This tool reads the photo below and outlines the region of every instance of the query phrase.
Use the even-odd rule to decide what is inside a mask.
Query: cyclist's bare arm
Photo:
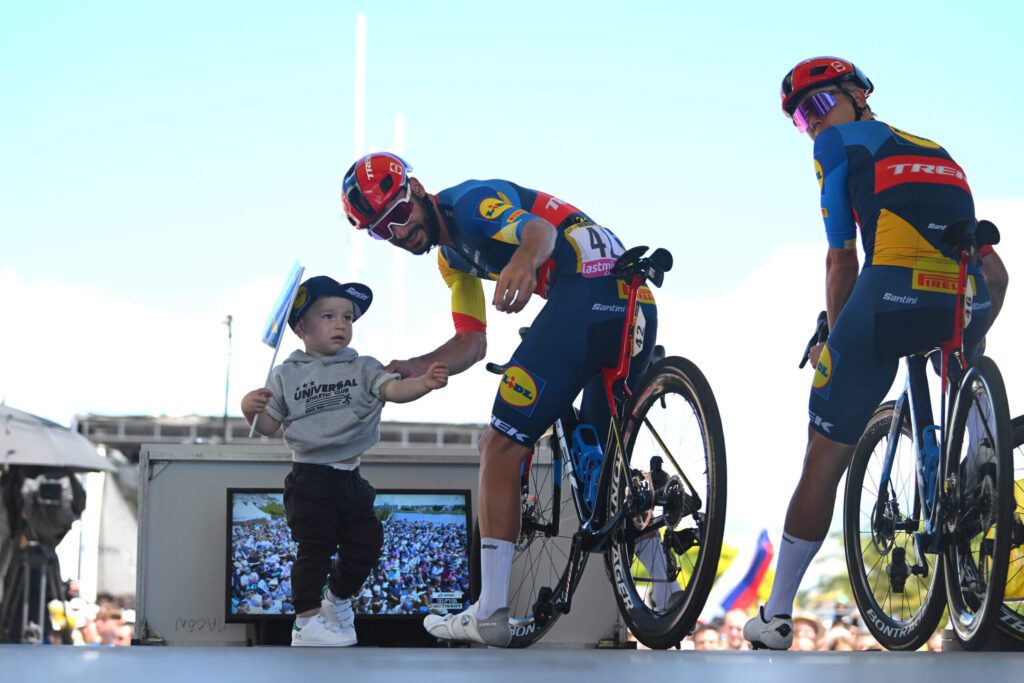
[[[492,303],[498,311],[513,313],[521,311],[532,295],[537,285],[537,271],[550,256],[554,248],[557,231],[548,221],[538,218],[533,218],[524,225],[521,232],[521,242],[508,263],[502,270],[498,279]]]
[[[826,307],[828,316],[829,328],[833,329],[839,314],[852,293],[858,274],[859,264],[856,249],[836,248],[829,248],[826,261]]]
[[[386,401],[398,403],[410,402],[419,398],[433,390],[441,388],[447,385],[449,372],[447,366],[443,363],[432,363],[424,375],[397,380],[388,381],[381,388],[381,395]]]
[[[393,360],[384,368],[389,372],[396,372],[404,378],[417,377],[424,374],[433,363],[444,363],[448,368],[449,374],[459,374],[484,358],[486,353],[486,333],[470,331],[458,333],[438,348],[424,355],[404,360]]]
[[[996,318],[1003,304],[1008,284],[1008,273],[1002,260],[994,250],[982,257],[982,271],[990,292],[992,304],[990,325]]]
[[[838,316],[851,294],[857,279],[859,266],[856,248],[850,249],[829,247],[826,262],[826,304],[829,328],[833,329]],[[811,348],[809,355],[812,366],[816,368],[823,343]]]

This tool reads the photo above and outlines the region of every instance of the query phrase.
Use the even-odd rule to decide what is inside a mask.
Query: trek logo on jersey
[[[834,352],[826,342],[821,352],[812,383],[812,389],[827,400],[830,389],[830,384],[834,370],[835,365],[839,358],[839,354]]]
[[[639,303],[650,304],[654,304],[655,302],[652,291],[646,286],[639,287],[637,294],[637,300]],[[621,280],[617,282],[619,299],[628,300],[628,285]]]
[[[496,219],[509,209],[513,208],[509,198],[499,191],[497,198],[493,197],[486,198],[482,200],[478,208],[480,215],[484,218],[489,220]]]
[[[930,140],[924,138],[918,137],[887,124],[886,125],[887,127],[892,133],[903,141],[907,142],[914,145],[931,149],[941,149],[940,145]]]
[[[823,176],[824,178],[823,170],[819,161],[816,158],[814,162],[815,168],[815,172],[816,178],[819,184],[820,190],[823,186]]]
[[[526,214],[526,210],[518,209],[508,216],[506,220],[507,223],[513,223],[522,216]]]
[[[923,183],[952,185],[970,192],[964,172],[956,163],[949,159],[908,155],[885,158],[875,163],[875,192],[878,193],[895,186],[907,183]]]
[[[537,399],[542,392],[546,384],[545,380],[531,373],[521,366],[510,363],[503,374],[498,393],[500,399],[512,408],[528,417],[532,415]]]

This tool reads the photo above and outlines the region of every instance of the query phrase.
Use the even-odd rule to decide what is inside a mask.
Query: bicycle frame
[[[537,525],[528,520],[523,520],[523,524],[550,536],[557,534],[559,526],[562,466],[566,467],[572,491],[572,498],[580,525],[579,530],[574,533],[569,554],[570,562],[551,595],[547,607],[568,615],[571,607],[571,599],[590,554],[603,551],[625,515],[625,507],[621,508],[605,522],[608,506],[607,494],[614,467],[620,463],[627,475],[624,479],[629,493],[633,492],[621,438],[624,416],[620,415],[617,391],[621,391],[622,403],[631,395],[624,381],[629,372],[635,335],[638,293],[646,278],[636,273],[629,278],[626,313],[616,367],[602,369],[601,376],[610,412],[609,431],[598,481],[598,489],[601,493],[588,513],[582,501],[579,484],[573,465],[569,441],[562,418],[555,420],[553,431],[560,453],[553,453],[552,466],[553,501],[551,521],[546,525]],[[523,481],[528,481],[530,463],[524,466]],[[543,610],[534,605],[534,615],[542,614]]]
[[[960,255],[957,285],[954,328],[951,338],[929,353],[906,356],[907,376],[904,389],[897,399],[888,437],[886,453],[879,481],[879,506],[885,505],[897,445],[904,421],[909,417],[915,452],[917,494],[913,513],[899,530],[916,531],[923,508],[926,529],[913,535],[918,558],[923,557],[922,550],[934,554],[940,551],[941,533],[937,533],[943,517],[941,489],[937,484],[939,480],[939,466],[945,442],[946,428],[952,418],[952,405],[946,399],[957,390],[966,367],[963,345],[965,298],[969,252],[965,249]],[[940,353],[940,424],[935,426],[931,405],[927,376],[927,360],[935,353]],[[926,564],[923,576],[927,575]]]

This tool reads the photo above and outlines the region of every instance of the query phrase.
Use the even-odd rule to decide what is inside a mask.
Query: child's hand
[[[425,385],[428,389],[433,390],[441,388],[446,386],[448,382],[449,371],[448,366],[444,363],[437,362],[432,364],[423,376]]]
[[[268,388],[261,388],[249,392],[242,398],[241,407],[243,414],[259,414],[264,412],[266,406],[273,394]]]

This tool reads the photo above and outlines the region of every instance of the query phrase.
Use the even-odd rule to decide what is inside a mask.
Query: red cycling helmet
[[[408,171],[412,169],[398,156],[388,153],[372,153],[356,161],[345,174],[342,187],[342,202],[345,213],[351,223],[358,229],[370,229],[392,206],[395,201],[407,188],[409,179]]]
[[[792,118],[797,106],[805,94],[811,90],[832,84],[838,84],[849,81],[869,94],[873,91],[873,83],[853,63],[834,57],[817,57],[799,62],[783,79],[781,89],[782,107],[787,116]]]

